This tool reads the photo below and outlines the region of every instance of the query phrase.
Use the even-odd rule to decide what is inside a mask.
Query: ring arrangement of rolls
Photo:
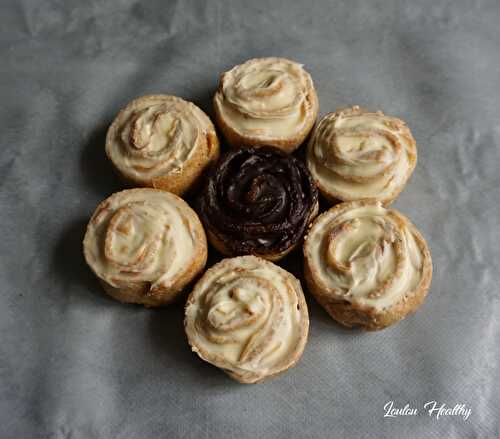
[[[404,189],[417,163],[417,145],[406,123],[396,117],[354,106],[329,113],[317,121],[319,102],[311,76],[300,64],[281,57],[252,59],[223,72],[213,99],[215,123],[195,104],[171,95],[150,95],[137,98],[121,109],[107,132],[105,150],[109,160],[128,188],[103,200],[90,218],[83,243],[84,258],[99,280],[105,292],[118,301],[155,307],[181,300],[185,303],[185,333],[193,352],[241,383],[257,383],[293,367],[303,354],[309,332],[309,316],[304,292],[311,295],[339,325],[373,331],[389,327],[417,309],[426,297],[432,278],[432,260],[426,241],[415,225],[404,214],[388,207]],[[283,256],[302,249],[304,283],[278,265]],[[206,270],[209,244],[224,257]],[[320,197],[329,208],[319,213]],[[303,155],[291,155],[303,144]]]

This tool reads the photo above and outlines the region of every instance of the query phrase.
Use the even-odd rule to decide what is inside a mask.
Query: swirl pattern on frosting
[[[254,254],[262,256],[279,254],[299,242],[307,226],[317,210],[317,190],[307,169],[303,163],[293,157],[273,148],[246,148],[232,151],[223,156],[210,175],[201,199],[200,207],[201,217],[209,232],[222,242],[230,255],[247,254]]]
[[[208,270],[196,285],[188,299],[185,312],[185,325],[190,345],[201,358],[225,370],[234,378],[244,382],[256,382],[287,369],[296,362],[303,352],[307,338],[309,322],[307,308],[300,283],[295,277],[271,262],[252,256],[244,256],[223,260]]]
[[[166,191],[146,188],[126,190],[114,194],[99,205],[90,220],[84,240],[84,250],[86,261],[99,278],[114,288],[122,288],[140,284],[147,285],[146,295],[151,296],[161,295],[173,288],[177,290],[184,286],[190,279],[179,282],[186,274],[195,260],[201,260],[201,269],[206,259],[206,239],[200,222],[194,211],[180,198]]]
[[[380,111],[367,113],[358,106],[350,108],[326,115],[318,124],[309,142],[307,154],[307,163],[313,177],[321,191],[327,198],[348,201],[362,199],[373,199],[387,203],[392,201],[404,187],[416,164],[417,154],[415,140],[405,123],[399,119],[385,115]]]
[[[270,144],[273,140],[293,137],[305,131],[309,131],[316,117],[318,104],[316,95],[311,77],[300,64],[283,58],[270,57],[250,60],[234,67],[221,76],[219,88],[214,98],[215,107],[216,111],[229,126],[239,134],[253,139],[253,145],[257,144],[259,140],[263,140]]]
[[[392,209],[386,209],[378,202],[361,201],[341,203],[318,217],[307,234],[304,246],[306,269],[318,287],[312,290],[321,290],[320,301],[345,301],[370,309],[381,311],[407,299],[423,288],[428,288],[432,272],[431,257],[425,241],[413,224],[400,213]]]
[[[166,95],[153,95],[139,98],[128,104],[119,114],[108,131],[106,142],[106,153],[117,169],[127,178],[147,186],[154,186],[155,179],[171,175],[177,176],[187,168],[193,160],[208,161],[219,151],[214,126],[204,112],[195,105],[178,97]]]

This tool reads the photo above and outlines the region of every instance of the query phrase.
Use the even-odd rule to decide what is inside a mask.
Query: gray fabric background
[[[346,2],[224,1],[1,1],[0,5],[0,286],[0,438],[328,438],[498,438],[500,434],[499,256],[500,178],[500,55],[500,4],[496,1],[350,1]],[[281,55],[304,63],[316,83],[322,114],[355,103],[405,118],[417,139],[420,157],[414,175],[395,205],[415,222],[431,245],[435,270],[430,295],[419,313],[378,334],[341,329],[308,297],[311,318],[310,339],[301,362],[289,373],[260,385],[241,386],[191,353],[184,339],[181,304],[157,311],[121,305],[105,297],[81,256],[81,241],[87,219],[101,200],[121,187],[103,154],[104,132],[117,111],[132,98],[147,93],[165,92],[193,100],[211,115],[210,100],[220,72],[249,57]],[[419,408],[430,399],[451,405],[462,403],[473,409],[470,418],[417,416],[384,419],[383,406],[389,400]],[[297,273],[298,255],[284,262]]]

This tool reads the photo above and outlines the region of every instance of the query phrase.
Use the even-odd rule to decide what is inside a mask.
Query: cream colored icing
[[[250,372],[261,377],[268,375],[271,371],[286,365],[297,352],[301,353],[307,335],[308,319],[307,308],[304,301],[299,302],[298,296],[304,297],[299,281],[286,271],[272,263],[253,256],[244,256],[225,260],[208,271],[198,283],[189,300],[186,309],[186,325],[193,350],[206,360],[226,369],[241,373]],[[203,357],[206,351],[212,359]],[[307,321],[304,331],[303,323]]]
[[[167,288],[174,284],[190,265],[195,256],[198,225],[195,221],[196,217],[194,211],[180,198],[170,193],[154,189],[134,189],[120,192],[113,195],[100,205],[94,214],[88,226],[84,242],[85,255],[88,263],[98,277],[115,287],[126,286],[133,282],[149,282],[152,290],[156,287]]]
[[[225,72],[221,78],[221,84],[215,96],[215,104],[222,117],[231,128],[242,135],[266,139],[287,138],[293,136],[302,131],[307,123],[311,113],[311,104],[307,98],[313,87],[312,79],[300,64],[281,58],[262,58],[250,60]]]
[[[333,209],[320,216],[309,231],[305,246],[305,252],[320,284],[332,299],[354,302],[381,310],[395,304],[405,295],[416,289],[422,279],[425,255],[407,219],[395,211],[386,209],[379,203],[365,205],[354,203],[346,203],[346,207],[339,210]]]
[[[124,175],[137,180],[148,182],[154,178],[182,172],[183,168],[198,148],[204,147],[206,143],[202,141],[209,132],[214,132],[213,125],[203,111],[193,104],[180,98],[166,95],[144,96],[133,101],[118,115],[109,131],[106,146],[107,154],[114,164]]]
[[[365,112],[356,106],[349,109],[326,115],[319,123],[312,136],[308,146],[307,160],[309,169],[321,188],[343,200],[355,200],[364,198],[389,199],[404,185],[415,165],[416,159],[416,149],[415,142],[407,126],[401,120],[387,116],[380,112]]]

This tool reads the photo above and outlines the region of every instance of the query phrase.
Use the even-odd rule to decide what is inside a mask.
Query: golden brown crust
[[[174,194],[164,192],[156,189],[137,188],[122,191],[114,194],[99,204],[89,222],[83,243],[85,259],[98,278],[106,293],[118,301],[126,303],[142,304],[147,307],[153,307],[166,305],[178,299],[203,270],[207,260],[207,242],[205,232],[197,215],[183,200]],[[125,194],[139,194],[148,193],[147,191],[157,191],[169,197],[175,197],[182,210],[183,222],[189,223],[193,234],[194,250],[189,260],[189,265],[182,267],[182,271],[175,275],[173,282],[167,285],[157,283],[153,285],[151,281],[120,279],[118,284],[114,286],[101,276],[95,269],[95,258],[93,254],[95,250],[92,243],[95,239],[94,224],[98,216],[108,209],[113,199],[118,199]]]
[[[180,195],[191,194],[198,190],[203,178],[205,172],[211,164],[217,161],[220,155],[220,150],[219,141],[215,132],[208,134],[205,140],[207,147],[198,149],[190,160],[185,172],[175,175],[170,175],[153,179],[151,183],[154,188],[165,190]],[[206,156],[203,152],[205,148],[207,152]]]
[[[374,201],[379,201],[385,206],[390,206],[399,196],[406,186],[406,184],[400,186],[389,196],[381,198],[374,198],[368,199],[364,198],[358,199],[345,197],[341,198],[339,194],[332,190],[328,189],[317,180],[315,180],[316,185],[321,195],[329,204],[333,206],[340,203],[344,202],[357,201],[367,200]],[[406,179],[406,182],[408,181],[414,169],[408,171]]]
[[[387,307],[380,309],[336,296],[327,285],[323,283],[313,262],[311,253],[306,247],[310,235],[306,235],[304,246],[304,276],[308,289],[319,303],[330,315],[336,321],[346,327],[357,327],[370,331],[381,330],[399,321],[411,313],[415,312],[424,301],[430,287],[433,269],[431,256],[425,240],[416,227],[405,217],[398,212],[398,216],[405,220],[405,226],[411,231],[422,254],[423,263],[421,277],[417,288],[404,294],[394,303]],[[319,216],[316,221],[320,221],[322,217],[346,210],[350,206],[372,206],[374,201],[368,200],[341,203]],[[314,227],[315,222],[310,226]]]
[[[417,160],[417,150],[416,143],[409,129],[403,121],[394,117],[387,116],[380,111],[372,112],[358,106],[354,106],[347,108],[339,109],[334,112],[326,114],[318,123],[313,131],[307,146],[307,159],[308,167],[322,196],[330,203],[333,204],[344,201],[368,200],[375,201],[379,201],[388,207],[399,195],[405,187],[415,168]],[[402,153],[406,153],[408,165],[404,171],[404,175],[400,176],[400,182],[389,191],[373,196],[349,194],[345,191],[338,190],[324,179],[319,174],[315,169],[322,165],[315,164],[314,152],[313,152],[318,134],[324,124],[328,121],[333,125],[340,117],[366,116],[378,116],[382,119],[387,120],[387,130],[395,130],[407,146],[402,145]],[[352,189],[358,184],[365,182],[370,180],[354,176],[343,176],[350,183]],[[385,172],[380,174],[384,178],[392,181],[395,165],[387,168]],[[385,133],[393,142],[400,143],[391,132]],[[328,134],[345,132],[346,129],[339,129],[335,130],[329,130]],[[371,133],[377,130],[366,128],[366,133]],[[389,185],[393,183],[386,183]]]
[[[123,303],[139,304],[148,307],[158,307],[168,305],[180,299],[188,290],[190,286],[203,271],[207,261],[207,248],[205,241],[204,249],[201,245],[197,254],[194,258],[192,263],[175,284],[168,288],[155,288],[154,293],[150,293],[150,283],[132,284],[116,288],[101,279],[98,280],[107,294],[113,298]]]
[[[241,256],[239,257],[225,259],[211,267],[196,283],[186,302],[186,315],[184,323],[188,341],[193,350],[204,360],[221,369],[232,378],[241,383],[247,384],[258,383],[282,373],[294,366],[302,355],[307,341],[309,328],[309,320],[306,302],[299,281],[292,275],[281,268],[264,259],[253,256]],[[284,276],[285,281],[289,287],[288,294],[292,294],[296,304],[293,309],[284,311],[297,312],[301,315],[297,330],[297,339],[292,343],[291,352],[286,351],[286,356],[270,367],[266,366],[265,370],[255,369],[245,369],[242,364],[235,364],[219,355],[213,352],[200,341],[196,319],[197,311],[192,311],[199,305],[205,282],[210,282],[211,278],[218,275],[226,269],[241,276],[249,276],[243,265],[249,262],[276,271],[280,276]],[[242,261],[240,267],[236,266],[239,261]],[[281,343],[286,343],[284,338]]]
[[[218,100],[223,94],[223,84],[225,77],[231,71],[223,73],[220,77],[218,89],[214,96],[213,103],[215,118],[217,125],[220,129],[229,145],[233,147],[240,147],[251,146],[255,147],[270,146],[275,147],[284,151],[290,153],[297,149],[305,140],[315,124],[319,109],[319,101],[313,84],[308,73],[304,71],[308,84],[305,98],[306,102],[305,120],[301,129],[294,133],[286,136],[280,135],[271,136],[251,135],[243,133],[235,127],[231,120],[228,120],[224,115]],[[280,62],[294,63],[283,58],[275,58],[259,58],[248,60],[243,64],[235,67],[239,67],[245,65],[257,65],[261,62],[266,62],[272,60]]]
[[[199,185],[205,171],[213,163],[217,160],[220,154],[220,145],[214,126],[206,114],[192,103],[174,96],[164,95],[149,95],[136,98],[120,111],[108,130],[106,141],[106,153],[119,176],[128,184],[132,186],[150,187],[171,192],[177,195],[181,195],[195,191]],[[116,155],[111,153],[113,144],[116,140],[120,129],[132,111],[136,108],[141,108],[150,104],[152,105],[159,102],[174,103],[192,110],[201,118],[206,130],[205,135],[200,135],[191,155],[182,165],[182,169],[164,174],[150,177],[135,174],[125,167],[117,162]]]
[[[257,147],[272,146],[282,150],[288,153],[292,153],[304,142],[314,126],[319,110],[319,103],[317,95],[313,88],[307,97],[311,105],[311,112],[307,119],[307,123],[300,132],[293,136],[288,138],[279,138],[268,140],[253,136],[242,135],[232,128],[230,124],[224,119],[217,105],[214,103],[214,112],[217,125],[221,131],[228,144],[233,147],[241,147],[250,146]]]
[[[332,318],[342,325],[350,328],[357,327],[364,330],[371,331],[381,330],[396,323],[417,310],[423,303],[428,293],[432,276],[432,265],[429,273],[422,282],[421,287],[413,294],[405,300],[402,299],[398,304],[386,310],[382,313],[378,313],[370,309],[364,309],[346,301],[336,301],[326,299],[322,292],[314,282],[308,263],[304,264],[304,277],[308,288],[318,302],[328,313]]]

